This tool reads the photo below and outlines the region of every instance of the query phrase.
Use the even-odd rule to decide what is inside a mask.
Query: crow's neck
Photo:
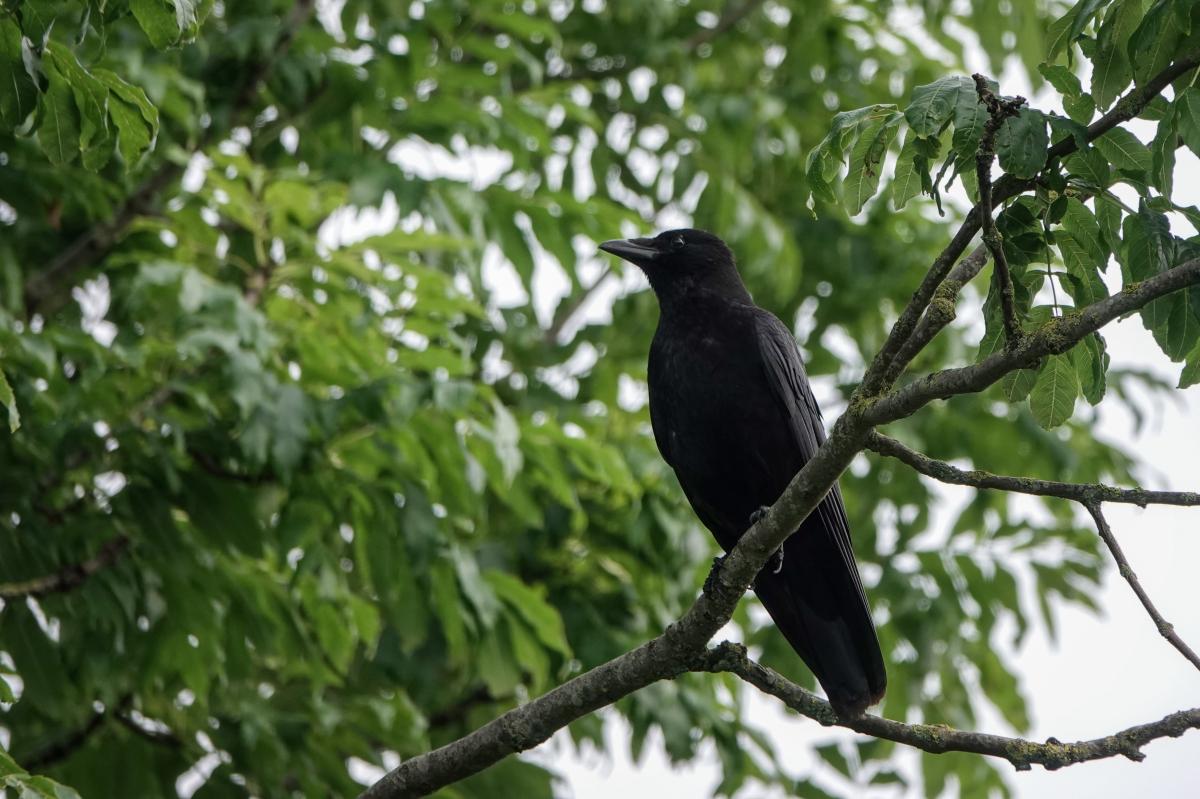
[[[753,304],[753,300],[735,268],[731,266],[727,269],[712,270],[702,274],[694,274],[665,276],[648,274],[651,285],[657,296],[664,316],[684,315],[691,316],[701,309],[714,304],[733,303],[747,305]]]

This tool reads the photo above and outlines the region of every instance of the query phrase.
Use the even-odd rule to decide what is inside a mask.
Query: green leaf
[[[109,92],[105,85],[81,65],[71,51],[55,43],[48,43],[42,57],[54,65],[54,69],[65,78],[71,86],[81,122],[79,145],[82,151],[84,166],[93,171],[99,170],[111,157],[115,141],[115,133],[110,129],[108,112]]]
[[[1181,373],[1178,383],[1178,388],[1183,389],[1200,383],[1200,343],[1189,353],[1186,358],[1185,365]]]
[[[1122,266],[1124,283],[1128,284],[1144,280],[1162,272],[1174,261],[1177,247],[1174,238],[1171,234],[1167,218],[1162,214],[1153,212],[1143,204],[1137,213],[1124,217],[1122,242],[1117,254]]]
[[[904,115],[911,129],[921,136],[935,136],[950,119],[963,94],[976,99],[974,84],[970,78],[963,76],[948,76],[931,83],[914,88],[909,105],[904,111]]]
[[[1078,149],[1083,151],[1088,145],[1088,132],[1086,126],[1071,119],[1054,114],[1045,116],[1052,131],[1056,134],[1068,136],[1073,139]]]
[[[106,70],[95,70],[94,74],[108,86],[112,92],[122,99],[126,103],[137,108],[148,128],[148,134],[152,140],[157,136],[159,125],[159,117],[157,108],[151,104],[143,89],[125,82],[116,75]]]
[[[1191,286],[1154,301],[1151,306],[1165,306],[1165,308],[1155,308],[1152,316],[1155,326],[1151,329],[1164,353],[1172,360],[1178,362],[1184,360],[1200,338],[1200,288]],[[1161,322],[1165,313],[1165,325]]]
[[[523,583],[513,575],[497,570],[489,570],[483,573],[485,579],[499,598],[524,620],[544,646],[560,653],[565,657],[571,657],[571,652],[562,620],[557,610],[547,602],[541,593]]]
[[[1106,375],[1109,358],[1104,341],[1098,334],[1092,333],[1070,350],[1071,360],[1081,387],[1082,394],[1091,405],[1096,405],[1102,400],[1106,390]]]
[[[1126,43],[1142,18],[1143,0],[1123,0],[1110,6],[1097,33],[1095,53],[1093,57],[1092,95],[1098,108],[1107,109],[1132,79],[1132,71],[1126,49]]]
[[[0,109],[0,130],[10,131],[22,124],[37,105],[37,89],[24,67],[22,52],[22,33],[14,18],[0,15],[0,77]]]
[[[860,130],[881,118],[890,117],[896,110],[895,105],[872,105],[837,114],[833,118],[830,131],[809,154],[806,164],[806,174],[811,190],[815,196],[828,202],[836,202],[837,198],[832,184],[836,182],[846,150],[857,140]]]
[[[1072,42],[1080,36],[1093,19],[1111,0],[1082,0],[1072,9],[1075,13],[1066,37],[1068,42]]]
[[[1017,403],[1026,399],[1036,382],[1040,370],[1026,368],[1010,372],[1001,379],[1001,390],[1003,394],[1010,403]]]
[[[163,49],[180,43],[185,33],[195,36],[195,5],[189,0],[176,0],[170,4],[161,0],[130,0],[130,9],[138,23],[156,48]]]
[[[984,128],[989,116],[986,106],[980,102],[977,90],[961,91],[957,94],[954,110],[953,121],[954,131],[952,139],[952,148],[970,168],[974,168],[974,158],[983,134]],[[993,81],[988,80],[988,85],[994,92],[998,90],[998,85]]]
[[[892,207],[896,210],[902,209],[909,200],[921,193],[923,182],[928,181],[928,165],[920,155],[916,146],[917,136],[910,130],[906,135],[897,160],[895,173],[891,186]],[[926,176],[923,181],[922,169]]]
[[[854,215],[860,212],[865,204],[877,191],[884,157],[895,134],[902,116],[898,111],[873,121],[864,125],[863,129],[851,151],[848,173],[844,182],[844,201],[848,214]]]
[[[1038,66],[1039,73],[1058,91],[1065,96],[1080,96],[1083,92],[1081,82],[1076,74],[1069,68],[1065,66],[1047,63],[1043,63]]]
[[[454,571],[449,562],[443,559],[437,559],[429,571],[432,607],[439,622],[447,647],[450,660],[458,664],[465,664],[468,651],[466,627],[463,618],[463,608]]]
[[[1152,156],[1149,148],[1125,128],[1115,127],[1093,142],[1094,147],[1117,168],[1149,174],[1152,168]]]
[[[1085,125],[1089,123],[1095,114],[1096,106],[1091,94],[1085,93],[1074,97],[1070,96],[1064,97],[1063,102],[1064,108],[1071,119],[1076,122]]]
[[[1092,147],[1070,155],[1063,161],[1070,174],[1082,178],[1091,188],[1104,189],[1112,183],[1112,171],[1107,159]]]
[[[55,165],[69,164],[80,152],[80,129],[79,114],[70,85],[64,76],[56,70],[50,68],[46,70],[49,87],[39,100],[38,141],[47,158]]]
[[[1022,108],[1017,116],[1006,119],[998,131],[996,138],[996,150],[1001,167],[1007,172],[1017,177],[1032,178],[1045,166],[1049,142],[1044,114],[1034,109]]]
[[[8,424],[10,433],[14,433],[20,428],[20,417],[12,388],[2,370],[0,370],[0,404],[6,408],[8,417]]]
[[[1029,406],[1037,423],[1047,429],[1056,427],[1067,421],[1073,413],[1076,400],[1080,393],[1079,381],[1069,357],[1065,355],[1052,355],[1047,357],[1029,396]]]
[[[1133,69],[1133,75],[1139,85],[1143,85],[1167,66],[1176,55],[1177,44],[1183,32],[1172,15],[1172,6],[1178,4],[1177,0],[1157,0],[1145,15],[1140,24],[1133,33],[1128,44],[1129,59]]]
[[[1059,54],[1068,49],[1073,40],[1070,34],[1074,26],[1075,20],[1078,16],[1080,8],[1085,0],[1080,0],[1062,16],[1053,21],[1048,28],[1046,37],[1047,43],[1046,58],[1047,62],[1054,62]]]
[[[138,109],[115,96],[110,94],[109,112],[118,132],[118,146],[125,164],[126,171],[132,169],[140,160],[142,155],[149,150],[152,142],[149,129]]]
[[[1174,105],[1179,134],[1188,148],[1195,154],[1200,155],[1200,89],[1190,86],[1179,95]]]

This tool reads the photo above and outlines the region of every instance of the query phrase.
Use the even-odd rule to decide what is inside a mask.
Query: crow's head
[[[733,255],[727,245],[717,236],[706,231],[694,229],[677,229],[663,232],[652,238],[639,238],[605,241],[599,245],[600,249],[633,263],[645,272],[652,286],[661,298],[687,292],[695,287],[726,291],[737,288],[742,295],[745,291],[738,276]]]

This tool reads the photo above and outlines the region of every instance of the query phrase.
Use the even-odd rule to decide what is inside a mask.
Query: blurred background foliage
[[[949,231],[926,201],[895,211],[881,200],[852,218],[809,192],[804,157],[825,135],[836,110],[905,100],[915,87],[963,70],[964,44],[977,37],[992,63],[1037,78],[1048,24],[1065,5],[1029,0],[996,3],[554,0],[259,2],[3,0],[0,5],[0,240],[0,401],[11,408],[11,433],[0,430],[0,672],[0,783],[55,796],[50,778],[87,796],[322,796],[355,794],[350,764],[387,765],[455,738],[511,706],[646,640],[682,611],[698,591],[714,551],[649,438],[643,368],[658,311],[637,277],[595,252],[595,241],[690,222],[730,241],[756,300],[794,326],[831,419]],[[856,544],[890,666],[886,716],[971,727],[985,703],[1021,732],[1032,713],[1003,651],[1062,602],[1089,605],[1102,568],[1095,538],[1061,502],[1021,504],[984,492],[962,508],[938,508],[939,492],[893,461],[860,457],[842,480]],[[1053,433],[989,392],[935,405],[893,428],[935,457],[964,459],[996,471],[1078,480],[1129,481],[1134,462],[1094,436],[1090,407]],[[690,675],[620,701],[637,752],[657,727],[673,761],[688,761],[710,740],[723,764],[722,795],[765,784],[820,795],[740,714],[743,689],[726,676]],[[905,788],[889,743],[863,740],[856,748],[822,747],[823,768],[853,795],[867,783]],[[557,778],[540,765],[513,759],[439,794],[448,797],[553,796]],[[925,756],[921,791],[1008,792],[1000,773],[978,757]],[[810,687],[813,680],[748,598],[735,620],[768,664]],[[921,370],[975,358],[982,319],[950,329],[919,360]],[[16,583],[71,570],[99,553],[112,554],[73,589],[23,597]],[[601,716],[571,726],[572,739],[603,748]],[[951,521],[949,539],[931,532],[934,508]]]

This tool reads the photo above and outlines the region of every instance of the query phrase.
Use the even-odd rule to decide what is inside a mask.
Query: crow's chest
[[[759,348],[753,333],[735,326],[731,329],[688,332],[659,331],[651,348],[648,376],[651,415],[656,439],[665,458],[681,473],[723,471],[723,466],[741,468],[759,465],[763,449],[786,434],[786,422],[777,401],[767,385]]]

